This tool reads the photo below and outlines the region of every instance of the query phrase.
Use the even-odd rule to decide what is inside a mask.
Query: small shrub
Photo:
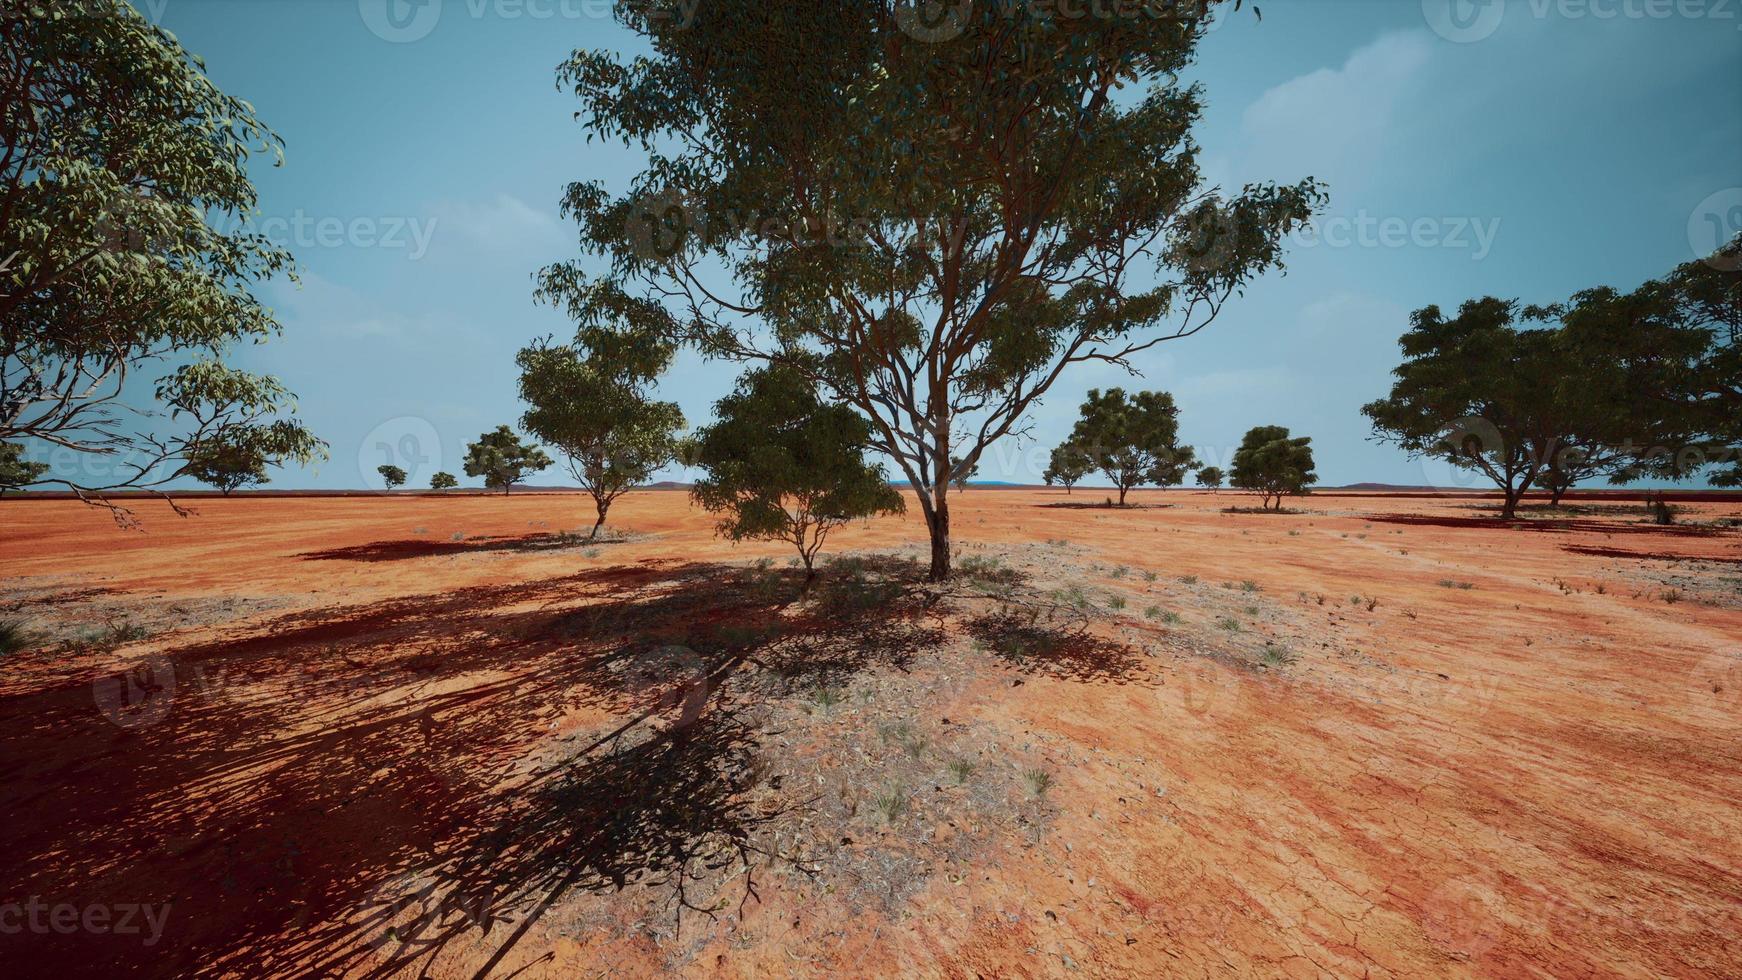
[[[1158,619],[1163,615],[1163,611],[1158,606],[1150,605],[1144,611],[1144,616],[1148,619]]]
[[[1242,624],[1238,621],[1230,617],[1224,617],[1217,622],[1217,627],[1229,632],[1240,632],[1243,628]]]
[[[1680,601],[1684,596],[1682,589],[1671,589],[1664,591],[1661,595],[1661,599],[1667,604],[1674,604]]]
[[[1124,609],[1127,604],[1127,600],[1121,596],[1115,595],[1108,597],[1107,604],[1109,608],[1116,611]]]
[[[1254,581],[1249,579],[1243,581],[1241,587],[1243,591],[1251,593],[1260,591],[1260,586]]]
[[[1194,575],[1185,575],[1180,578],[1181,583],[1187,585],[1195,585],[1199,580],[1198,576]]]
[[[1273,643],[1267,643],[1262,653],[1262,660],[1265,665],[1275,667],[1285,666],[1292,662],[1294,658],[1292,653],[1285,648]]]
[[[1171,625],[1176,625],[1182,622],[1182,617],[1176,612],[1169,611],[1163,614],[1162,619],[1164,623]]]
[[[1466,581],[1459,581],[1447,578],[1439,580],[1438,585],[1443,588],[1463,590],[1470,590],[1474,588],[1474,583]]]
[[[958,784],[962,784],[966,782],[975,770],[974,762],[964,759],[955,759],[949,763],[948,768]]]
[[[813,693],[813,699],[821,710],[827,712],[842,701],[842,695],[838,689],[826,686],[818,686]]]
[[[1260,615],[1261,611],[1260,607],[1256,605],[1246,605],[1243,609],[1244,614],[1250,617],[1255,617]]]
[[[877,797],[875,801],[876,808],[883,815],[886,822],[894,822],[908,807],[908,798],[899,785],[889,791]]]
[[[1024,777],[1033,795],[1038,796],[1043,795],[1053,782],[1050,773],[1040,769],[1031,769],[1024,772]]]
[[[27,648],[32,640],[26,626],[26,622],[23,618],[8,617],[0,619],[0,656],[16,653]]]
[[[1142,573],[1144,581],[1152,583],[1158,580],[1158,574],[1152,570],[1147,570]]]

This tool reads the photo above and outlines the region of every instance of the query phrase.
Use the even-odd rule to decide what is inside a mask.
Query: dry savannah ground
[[[145,532],[125,532],[72,501],[0,500],[5,607],[29,619],[36,641],[0,673],[0,851],[13,928],[0,938],[9,973],[49,976],[839,976],[1737,976],[1742,958],[1742,501],[1685,504],[1680,526],[1652,526],[1636,503],[1594,496],[1508,526],[1475,498],[1318,493],[1281,514],[1227,513],[1240,494],[1138,492],[1129,510],[1095,508],[1104,493],[974,489],[958,497],[959,578],[943,590],[922,583],[924,528],[915,514],[845,529],[808,595],[779,545],[728,545],[681,492],[635,492],[611,511],[619,531],[592,545],[564,533],[586,522],[586,498],[561,494],[200,499],[186,521],[144,503]],[[131,931],[54,919],[55,907],[144,907]]]

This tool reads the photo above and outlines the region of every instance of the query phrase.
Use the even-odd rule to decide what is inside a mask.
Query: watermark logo
[[[1471,43],[1484,40],[1493,35],[1505,17],[1505,0],[1421,0],[1423,16],[1431,29],[1442,38],[1455,43]]]
[[[166,718],[173,704],[176,687],[176,673],[174,663],[162,655],[153,655],[119,673],[93,681],[93,697],[101,713],[119,727],[133,729],[153,726]]]
[[[1742,187],[1732,187],[1714,193],[1701,202],[1690,215],[1688,226],[1688,239],[1695,256],[1719,271],[1732,272],[1742,271],[1742,250],[1720,253],[1723,248],[1742,234]]]
[[[706,663],[696,651],[683,645],[666,645],[635,657],[625,667],[622,681],[624,689],[639,703],[647,703],[649,711],[656,715],[673,715],[668,730],[677,731],[687,728],[700,719],[712,691],[712,685]]]
[[[359,0],[359,13],[366,26],[379,38],[392,43],[409,43],[423,39],[433,31],[440,19],[442,11],[442,0]]]
[[[1444,451],[1422,455],[1422,467],[1426,486],[1444,489],[1466,489],[1485,484],[1486,478],[1479,470],[1466,464],[1479,459],[1494,459],[1504,456],[1506,449],[1505,439],[1493,423],[1481,417],[1465,417],[1450,423],[1436,439],[1434,446]]]
[[[383,422],[373,428],[359,445],[357,456],[358,473],[364,486],[373,490],[386,490],[386,482],[378,468],[385,466],[395,466],[405,471],[407,486],[421,485],[442,467],[443,454],[439,433],[429,421],[420,417],[400,416]]]
[[[640,195],[630,202],[626,231],[631,252],[645,261],[664,262],[682,252],[686,240],[692,236],[704,236],[707,230],[706,214],[699,204],[674,188]]]
[[[905,34],[923,43],[940,43],[955,39],[963,34],[972,12],[972,0],[899,0],[894,9],[894,16],[897,27]]]
[[[1500,927],[1490,908],[1497,897],[1486,888],[1474,882],[1452,880],[1444,883],[1428,895],[1421,907],[1423,929],[1432,940],[1450,951],[1474,958],[1490,950],[1498,939]]]
[[[160,940],[172,906],[168,903],[96,903],[82,906],[69,903],[50,903],[33,894],[26,901],[0,903],[0,935],[34,934],[143,936],[142,945],[152,947]]]

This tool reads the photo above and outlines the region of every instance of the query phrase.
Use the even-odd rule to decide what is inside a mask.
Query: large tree
[[[281,143],[246,104],[214,87],[197,59],[123,0],[58,0],[11,6],[0,20],[0,341],[0,440],[33,439],[78,453],[84,475],[60,472],[38,482],[58,484],[130,521],[130,512],[103,495],[120,488],[156,489],[225,447],[245,445],[274,462],[306,462],[324,455],[324,444],[288,416],[294,400],[279,382],[225,364],[234,346],[266,340],[281,328],[251,290],[258,281],[290,270],[289,254],[241,226],[256,204],[246,165],[256,153],[280,159]]]
[[[1146,7],[1139,16],[1059,17],[1043,5],[992,2],[956,5],[938,31],[906,0],[789,4],[717,0],[681,22],[659,5],[619,3],[615,15],[650,50],[629,60],[608,51],[578,51],[559,73],[578,95],[589,134],[645,151],[648,165],[618,194],[593,181],[570,185],[564,211],[578,219],[584,248],[607,259],[606,272],[592,276],[578,262],[545,269],[541,289],[563,300],[583,325],[625,320],[697,346],[710,356],[791,365],[869,422],[873,448],[895,464],[915,490],[930,532],[932,578],[950,573],[949,481],[957,458],[972,467],[992,441],[1025,428],[1029,410],[1068,367],[1087,361],[1122,365],[1161,342],[1197,333],[1249,280],[1280,265],[1282,237],[1319,206],[1319,185],[1252,185],[1230,192],[1202,185],[1192,132],[1203,93],[1177,82],[1223,2]]]
[[[468,444],[467,453],[463,461],[464,471],[468,476],[484,478],[486,489],[501,488],[506,496],[510,492],[512,485],[522,480],[526,474],[543,470],[552,464],[552,459],[538,446],[520,441],[520,437],[507,425],[500,425],[495,430],[484,433],[474,442]]]
[[[523,428],[564,455],[570,472],[595,501],[596,519],[588,539],[593,539],[604,524],[613,501],[630,489],[646,482],[675,455],[677,433],[686,423],[677,404],[653,399],[650,388],[671,360],[674,346],[656,337],[603,330],[584,331],[573,345],[535,344],[519,352],[520,396],[531,406],[522,418]]]
[[[1230,480],[1234,486],[1259,493],[1267,509],[1273,499],[1275,508],[1280,510],[1283,496],[1304,494],[1317,479],[1310,437],[1292,437],[1288,428],[1280,426],[1258,426],[1248,431],[1234,455]]]
[[[1412,313],[1412,328],[1399,340],[1406,360],[1393,372],[1396,378],[1389,396],[1362,408],[1381,440],[1396,443],[1413,456],[1434,456],[1485,475],[1503,492],[1503,518],[1515,518],[1519,501],[1553,460],[1563,429],[1555,387],[1563,378],[1555,330],[1517,330],[1517,302],[1488,297],[1465,302],[1454,317],[1446,319],[1436,305]]]
[[[864,418],[849,407],[821,399],[808,374],[783,365],[747,372],[731,394],[716,404],[716,422],[698,432],[686,456],[707,474],[693,485],[693,498],[706,509],[723,513],[719,531],[734,540],[757,538],[785,540],[794,546],[807,571],[807,584],[814,575],[814,559],[832,530],[848,521],[904,510],[903,498],[891,487],[881,466],[865,460],[872,433]]]
[[[1178,444],[1178,410],[1168,392],[1143,391],[1129,397],[1123,389],[1113,388],[1103,393],[1096,388],[1089,391],[1069,441],[1084,452],[1094,467],[1098,469],[1118,488],[1118,506],[1125,507],[1128,491],[1139,485],[1171,486],[1179,484],[1195,461],[1193,448]]]

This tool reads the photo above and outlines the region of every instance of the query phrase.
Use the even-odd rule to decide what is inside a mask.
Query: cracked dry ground
[[[187,521],[149,511],[145,533],[123,532],[71,502],[0,501],[1,606],[32,621],[39,648],[10,656],[0,677],[0,903],[170,903],[162,936],[0,934],[0,962],[24,976],[371,976],[796,975],[1713,976],[1742,970],[1742,543],[1733,502],[1689,506],[1690,528],[1652,528],[1628,508],[1595,506],[1510,527],[1483,520],[1469,499],[1320,494],[1284,514],[1224,513],[1237,496],[1149,492],[1127,511],[1074,507],[1100,495],[974,489],[957,499],[963,578],[942,595],[914,581],[923,528],[914,515],[850,528],[830,543],[840,560],[802,600],[779,547],[726,545],[680,493],[634,493],[613,510],[628,539],[585,546],[559,536],[586,508],[577,496],[212,499]]]

